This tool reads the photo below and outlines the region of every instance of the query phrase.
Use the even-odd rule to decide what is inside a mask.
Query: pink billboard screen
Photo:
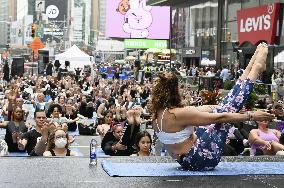
[[[170,25],[170,7],[166,7],[146,6],[147,0],[106,0],[106,36],[114,38],[136,38],[159,39],[169,39]]]

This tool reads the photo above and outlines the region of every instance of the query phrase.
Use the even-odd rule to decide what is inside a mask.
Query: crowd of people
[[[179,83],[178,75],[183,71],[179,69],[166,72],[162,67],[149,74],[143,81],[131,78],[120,79],[119,74],[115,74],[111,79],[98,71],[93,80],[90,75],[78,74],[66,74],[59,76],[55,74],[40,76],[15,77],[6,82],[3,72],[0,76],[1,119],[0,128],[5,129],[5,138],[1,142],[1,155],[6,155],[10,152],[22,152],[32,156],[79,156],[79,152],[71,151],[70,146],[77,139],[69,133],[77,131],[79,135],[86,135],[97,136],[101,141],[101,148],[106,155],[119,156],[141,156],[160,155],[161,150],[179,161],[183,166],[187,166],[187,159],[196,154],[184,155],[189,148],[198,148],[198,139],[205,138],[204,131],[200,126],[221,123],[231,122],[231,126],[226,129],[222,144],[216,143],[217,147],[222,147],[220,155],[269,155],[282,154],[284,150],[284,138],[282,131],[284,127],[283,100],[280,95],[276,103],[269,95],[262,103],[261,107],[266,108],[270,113],[259,111],[253,113],[242,107],[243,103],[235,109],[219,108],[215,105],[211,105],[196,107],[202,104],[207,104],[200,91],[193,91],[184,83]],[[263,70],[259,70],[258,63],[254,63],[248,72],[243,69],[239,75],[249,76],[253,83]],[[216,72],[210,67],[205,74],[212,76],[217,74],[224,79],[230,79],[229,71],[220,70]],[[192,67],[187,71],[187,75],[196,76],[203,74],[201,68]],[[234,112],[238,115],[228,113],[226,117],[221,116],[226,112]],[[151,135],[149,129],[154,129],[155,133]],[[247,87],[251,88],[250,82],[246,81]],[[6,143],[7,151],[3,150]],[[223,106],[226,106],[226,102],[222,102]],[[184,127],[190,123],[191,127]],[[201,113],[205,113],[204,118]],[[218,124],[222,131],[222,126]]]

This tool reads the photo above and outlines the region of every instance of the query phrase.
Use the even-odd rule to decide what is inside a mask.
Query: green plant
[[[256,94],[260,95],[264,95],[268,93],[267,86],[266,88],[265,84],[255,84],[254,89]]]
[[[231,90],[233,88],[234,82],[235,81],[230,80],[226,80],[224,83],[223,89],[226,90]]]
[[[258,95],[256,93],[254,89],[249,95],[248,101],[246,102],[245,107],[248,109],[253,109],[254,108],[256,103],[258,99]]]

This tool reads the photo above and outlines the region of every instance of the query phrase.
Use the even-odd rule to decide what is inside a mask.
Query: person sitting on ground
[[[64,129],[68,130],[67,123],[68,121],[66,117],[62,117],[62,109],[60,105],[58,104],[52,104],[49,108],[47,114],[48,119],[47,119],[50,123],[54,123],[56,126],[56,127],[64,125],[65,126]]]
[[[97,111],[98,124],[102,124],[104,120],[104,114],[106,114],[106,111],[109,110],[110,106],[109,100],[108,102],[106,99],[103,99],[100,104],[99,107],[98,106],[96,113]]]
[[[23,111],[23,120],[24,122],[27,118],[29,114],[29,112],[23,108],[24,100],[23,98],[19,97],[17,97],[15,101],[15,106],[16,106],[20,107]]]
[[[46,110],[46,112],[49,106],[49,103],[44,101],[45,95],[42,93],[38,93],[37,96],[37,102],[34,102],[34,104],[36,111],[41,110]]]
[[[102,138],[104,137],[107,132],[108,132],[111,127],[113,123],[113,115],[111,111],[107,111],[105,117],[104,115],[105,119],[103,123],[103,124],[98,125],[97,127],[97,131],[101,137]]]
[[[275,129],[269,129],[268,126],[268,121],[256,121],[258,128],[256,129],[251,130],[250,134],[249,135],[249,142],[251,146],[253,156],[254,155],[260,155],[259,152],[263,153],[265,155],[275,155],[278,151],[283,150],[284,150],[284,145],[280,144],[279,141],[281,135],[280,131],[279,131]]]
[[[104,151],[106,155],[117,156],[128,156],[131,154],[126,150],[126,146],[123,145],[119,143],[120,140],[122,136],[123,127],[122,126],[118,124],[118,125],[113,126],[111,130],[108,132],[106,134],[102,140],[101,145],[102,150]]]
[[[61,107],[62,108],[62,112],[65,112],[65,107],[66,103],[65,105],[66,101],[66,97],[64,95],[60,95],[59,97],[58,95],[58,103]]]
[[[77,127],[76,121],[80,119],[77,116],[77,112],[74,108],[73,106],[74,104],[72,99],[68,99],[66,103],[66,110],[64,114],[63,112],[63,117],[67,118],[68,122],[67,124],[68,128],[68,131],[76,131]]]
[[[58,104],[55,104],[51,105],[48,111],[48,117],[51,117],[47,119],[50,123],[55,125],[56,128],[61,128],[66,131],[68,131],[68,124],[66,123],[73,123],[77,120],[70,120],[65,117],[62,117],[62,109],[60,105]],[[73,136],[69,135],[68,137],[68,141],[71,143],[72,143],[76,140],[75,139]]]
[[[8,121],[10,121],[12,117],[10,116],[12,116],[12,112],[14,107],[16,103],[16,99],[19,95],[18,90],[18,88],[16,84],[12,84],[11,87],[11,89],[7,95],[8,102],[6,108],[7,106],[7,112],[6,112],[8,119]]]
[[[78,113],[77,116],[82,119],[78,121],[77,120],[78,126],[78,130],[80,135],[92,135],[96,134],[96,129],[94,128],[95,122],[95,120],[91,118],[93,118],[93,112],[94,108],[93,106],[93,102],[90,102],[86,103],[85,101],[81,101]]]
[[[135,140],[135,146],[137,151],[136,153],[131,155],[132,156],[150,156],[151,154],[152,139],[150,134],[146,131],[142,131],[137,134]]]
[[[76,152],[72,151],[69,149],[68,134],[61,128],[56,128],[50,135],[48,141],[46,150],[43,154],[43,156],[47,157],[50,156],[78,156],[80,155]]]
[[[168,152],[173,158],[177,159],[180,165],[185,169],[195,171],[204,171],[214,169],[220,161],[230,125],[229,123],[250,120],[260,121],[273,119],[275,115],[259,110],[254,113],[250,112],[243,114],[237,113],[244,105],[247,100],[256,80],[266,67],[266,60],[268,52],[268,45],[260,44],[243,74],[229,93],[218,106],[184,107],[181,102],[181,98],[179,92],[179,83],[177,75],[172,72],[159,73],[154,82],[151,98],[153,117],[153,126],[160,141],[165,144]],[[196,132],[194,132],[194,126],[197,126]],[[210,125],[206,127],[198,127],[198,126]]]
[[[271,112],[272,113],[275,115],[277,121],[275,121],[269,122],[269,128],[273,129],[277,129],[281,132],[284,131],[284,118],[283,105],[279,103],[275,103],[272,107]]]
[[[126,150],[125,153],[126,151],[129,155],[133,154],[134,150],[135,139],[136,135],[140,132],[140,126],[142,122],[141,116],[142,110],[143,109],[139,106],[135,106],[130,110],[128,110],[126,114],[127,120],[125,121],[123,129],[121,138],[119,142],[121,145],[125,146]]]
[[[44,110],[40,110],[35,112],[35,119],[36,125],[35,129],[33,129],[23,134],[21,140],[19,140],[18,145],[19,150],[27,150],[27,153],[31,156],[42,156],[46,148],[46,144],[48,140],[48,136],[55,128],[54,124],[49,124],[47,121],[46,114]]]
[[[11,121],[7,121],[3,122],[0,123],[0,128],[6,128],[5,140],[8,146],[8,151],[11,152],[26,152],[23,150],[19,150],[18,147],[18,143],[21,138],[21,136],[22,134],[27,132],[28,130],[28,128],[23,120],[24,119],[23,110],[19,107],[16,106],[12,112],[12,117]]]

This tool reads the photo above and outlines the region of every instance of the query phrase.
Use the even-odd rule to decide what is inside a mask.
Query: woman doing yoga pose
[[[238,113],[247,100],[249,95],[253,88],[254,83],[259,76],[266,68],[266,60],[268,52],[268,48],[266,44],[259,44],[255,53],[245,70],[243,74],[230,92],[218,106],[186,107],[182,105],[179,90],[178,78],[174,73],[170,72],[159,73],[154,82],[152,94],[152,102],[153,122],[154,128],[160,141],[166,145],[167,150],[173,158],[177,159],[183,168],[190,170],[196,170],[201,171],[214,169],[220,161],[230,124],[228,123],[250,120],[259,121],[270,120],[274,119],[274,115],[261,110],[244,114]],[[194,132],[194,127],[198,128]],[[199,126],[210,125],[206,127]]]

